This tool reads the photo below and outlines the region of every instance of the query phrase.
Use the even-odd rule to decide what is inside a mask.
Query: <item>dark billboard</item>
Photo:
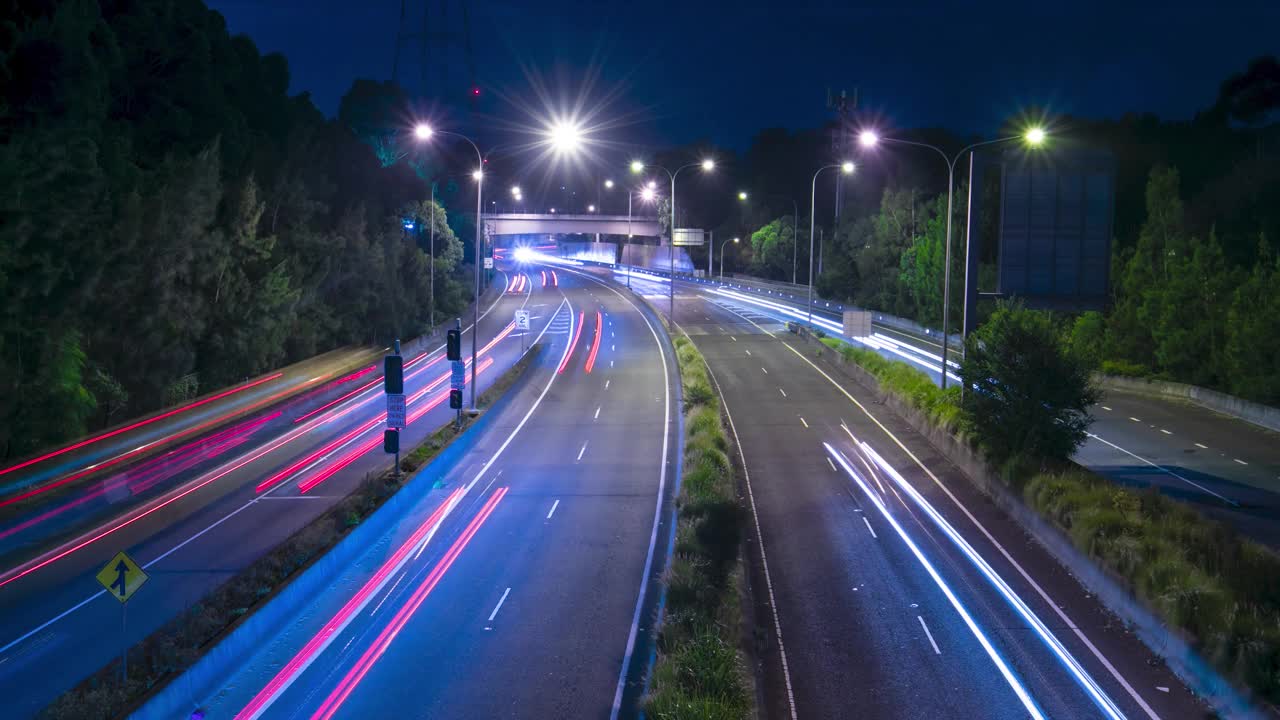
[[[1006,153],[1003,159],[999,253],[998,295],[1023,298],[1028,306],[1066,310],[1102,309],[1107,301],[1114,202],[1114,162],[1109,153],[1085,150]]]

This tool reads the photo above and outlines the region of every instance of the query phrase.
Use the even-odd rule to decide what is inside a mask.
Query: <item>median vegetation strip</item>
[[[1105,569],[1169,628],[1186,636],[1194,648],[1218,673],[1270,703],[1280,703],[1280,556],[1242,536],[1232,528],[1156,491],[1125,488],[1068,460],[1083,437],[1088,422],[1078,423],[1081,407],[1087,408],[1091,388],[1078,389],[1083,403],[1057,396],[1064,384],[1087,376],[1090,367],[1042,314],[1016,306],[1004,306],[970,340],[961,376],[976,387],[962,407],[957,386],[942,391],[920,370],[830,337],[820,341],[875,377],[883,390],[923,413],[931,424],[965,440],[965,445],[979,450],[997,474],[1025,504],[1063,532],[1075,547]],[[1015,417],[1056,415],[1066,418],[1046,429],[1042,417],[1019,421]],[[992,358],[1012,347],[1025,348],[1014,357]],[[1043,378],[1058,378],[1053,388],[1044,388]],[[1028,425],[1041,424],[1039,432],[1028,433]]]
[[[439,428],[404,456],[401,463],[404,473],[398,477],[390,470],[366,477],[354,491],[204,597],[200,601],[130,648],[127,679],[122,677],[120,660],[115,660],[69,690],[43,710],[40,717],[49,720],[122,717],[141,705],[149,696],[180,675],[252,613],[264,605],[401,489],[414,474],[477,421],[464,415],[461,431],[455,430],[452,420]],[[494,405],[540,356],[543,346],[536,345],[477,399],[482,411]]]
[[[673,555],[665,576],[666,594],[665,612],[658,638],[658,656],[650,680],[644,711],[652,718],[713,720],[745,718],[752,711],[751,679],[738,648],[743,619],[739,593],[742,569],[740,552],[743,522],[720,404],[712,386],[704,359],[688,338],[680,335],[674,339],[684,397],[684,452],[681,488],[677,500],[676,540]]]

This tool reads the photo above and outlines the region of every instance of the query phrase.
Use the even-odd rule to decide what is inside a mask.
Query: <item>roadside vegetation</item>
[[[961,405],[958,386],[942,391],[922,372],[902,363],[828,337],[820,341],[875,376],[885,390],[924,413],[931,424],[946,429],[982,453],[1009,487],[1031,508],[1065,533],[1079,550],[1110,572],[1170,628],[1185,634],[1203,657],[1220,673],[1270,703],[1280,703],[1280,558],[1265,547],[1242,537],[1233,529],[1151,489],[1139,490],[1123,487],[1070,461],[1070,457],[1085,439],[1090,419],[1086,412],[1098,397],[1089,380],[1099,358],[1060,330],[1048,313],[1029,310],[1015,304],[1000,304],[988,322],[969,337],[960,374],[970,389]]]
[[[182,613],[129,649],[128,678],[123,678],[120,660],[114,660],[56,699],[38,716],[44,720],[75,720],[122,717],[145,702],[147,698],[190,667],[249,616],[264,605],[398,492],[417,470],[428,463],[475,422],[464,414],[461,432],[455,429],[452,421],[441,426],[402,458],[403,473],[398,477],[390,470],[366,477],[355,490]],[[536,345],[477,399],[482,411],[492,406],[523,374],[542,352],[543,345]]]
[[[644,705],[647,716],[664,720],[724,720],[746,718],[752,709],[751,679],[738,649],[743,619],[739,590],[742,568],[740,553],[744,521],[739,502],[719,400],[714,390],[703,357],[685,335],[674,338],[684,397],[684,449],[682,485],[677,500],[677,523],[674,553],[665,576],[666,604],[658,639],[658,656],[649,681],[649,693]]]

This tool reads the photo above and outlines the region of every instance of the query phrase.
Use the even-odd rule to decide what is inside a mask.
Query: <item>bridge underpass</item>
[[[666,270],[672,266],[671,246],[662,244],[661,225],[658,216],[583,214],[487,213],[481,216],[486,240],[498,251],[497,239],[502,236],[558,236],[569,235],[612,236],[619,241],[571,242],[556,237],[557,254],[565,258],[598,262],[617,263]],[[692,272],[693,266],[684,248],[675,248],[674,266],[677,272]],[[643,239],[657,239],[657,244],[646,244]]]

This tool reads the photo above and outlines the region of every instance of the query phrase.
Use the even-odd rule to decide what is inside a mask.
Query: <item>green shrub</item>
[[[694,345],[685,335],[674,338],[684,397],[684,465],[677,505],[678,509],[674,554],[663,578],[666,586],[665,614],[658,638],[659,655],[650,679],[650,693],[645,702],[646,713],[653,718],[744,718],[751,708],[751,696],[736,645],[741,618],[734,577],[740,566],[739,550],[742,542],[743,520],[733,479],[733,468],[720,409],[704,360]]]
[[[1138,378],[1150,376],[1151,372],[1148,368],[1142,365],[1128,361],[1127,360],[1103,360],[1101,364],[1100,371],[1104,374],[1125,377],[1132,377]]]
[[[1099,391],[1091,384],[1092,365],[1088,360],[1068,350],[1051,316],[1048,312],[1029,310],[1016,303],[1001,302],[989,320],[967,338],[960,374],[965,387],[973,389],[967,393],[963,411],[965,428],[997,463],[1019,452],[1051,460],[1067,460],[1084,440],[1091,420],[1088,409],[1100,399]]]

